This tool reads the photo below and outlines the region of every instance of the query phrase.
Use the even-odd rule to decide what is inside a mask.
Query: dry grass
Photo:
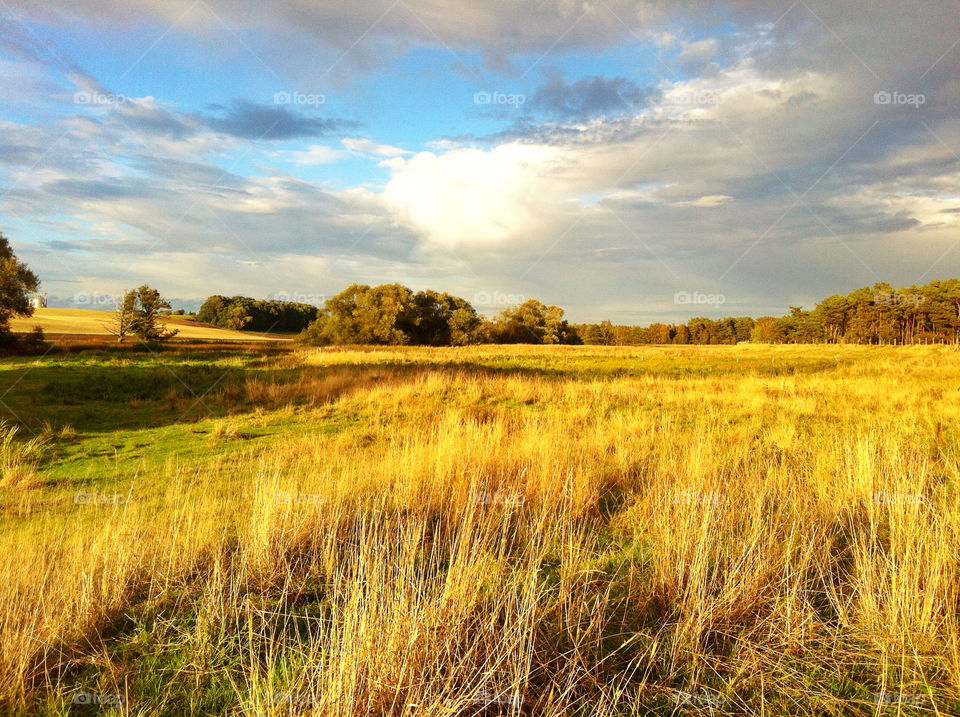
[[[0,533],[0,693],[11,708],[58,711],[77,689],[127,698],[117,711],[132,714],[196,713],[358,715],[880,714],[956,714],[960,687],[960,519],[956,383],[960,369],[943,349],[833,349],[771,351],[773,362],[819,360],[817,370],[773,373],[750,369],[669,377],[658,371],[591,378],[466,370],[464,361],[494,361],[498,350],[303,353],[288,360],[303,368],[302,380],[284,385],[250,381],[245,391],[275,403],[309,394],[319,416],[350,416],[349,429],[290,438],[230,462],[215,454],[196,467],[171,461],[161,474],[141,477],[125,499],[53,503]],[[687,363],[734,358],[753,361],[764,348],[740,347],[681,354]],[[596,354],[635,366],[642,349],[609,349]],[[565,356],[530,348],[510,351],[522,363]],[[667,350],[644,349],[644,360],[676,360]],[[239,429],[225,423],[220,440]]]
[[[0,420],[0,488],[28,488],[35,487],[39,482],[39,477],[34,468],[35,463],[41,459],[47,446],[47,438],[42,435],[26,440],[18,440],[19,428]]]

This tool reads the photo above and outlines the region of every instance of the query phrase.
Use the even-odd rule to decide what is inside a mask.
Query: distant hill
[[[10,320],[11,330],[15,332],[28,332],[35,326],[39,325],[48,336],[71,335],[110,336],[109,329],[113,316],[111,312],[83,309],[44,308],[35,310],[32,317],[15,317]],[[179,330],[177,339],[253,341],[290,341],[289,337],[282,337],[270,334],[262,335],[250,332],[241,332],[220,328],[178,317],[164,318],[165,325]]]

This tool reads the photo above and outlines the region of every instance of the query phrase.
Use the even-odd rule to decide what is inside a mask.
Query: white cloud
[[[706,208],[720,206],[732,200],[734,197],[727,195],[704,195],[694,200],[678,202],[674,203],[674,206],[682,206]]]
[[[412,151],[386,144],[379,144],[367,138],[358,138],[346,138],[342,139],[343,146],[352,151],[388,157],[396,157],[413,153]]]
[[[561,159],[561,153],[557,148],[508,142],[488,151],[471,148],[454,149],[442,154],[423,152],[408,159],[395,158],[387,165],[395,172],[384,190],[384,198],[401,219],[410,223],[429,241],[444,245],[500,242],[507,239],[524,240],[527,234],[535,230],[549,210],[548,205],[554,200],[548,187],[551,173]]]
[[[271,154],[286,158],[290,161],[299,166],[307,166],[327,164],[337,161],[346,155],[343,151],[324,145],[313,145],[304,150],[286,151]]]

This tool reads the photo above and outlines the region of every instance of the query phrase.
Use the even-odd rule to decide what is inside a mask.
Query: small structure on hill
[[[47,293],[35,293],[30,296],[29,299],[30,306],[35,309],[43,308],[47,308]]]

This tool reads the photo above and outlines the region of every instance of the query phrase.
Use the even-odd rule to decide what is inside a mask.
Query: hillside
[[[11,329],[15,332],[26,332],[39,325],[47,335],[52,337],[81,335],[98,336],[110,336],[108,329],[113,316],[111,312],[82,309],[45,308],[36,310],[33,316],[25,318],[19,317],[11,320]],[[290,337],[282,337],[276,335],[234,331],[176,317],[166,320],[166,325],[179,331],[177,338],[195,340],[268,341],[289,341]]]

